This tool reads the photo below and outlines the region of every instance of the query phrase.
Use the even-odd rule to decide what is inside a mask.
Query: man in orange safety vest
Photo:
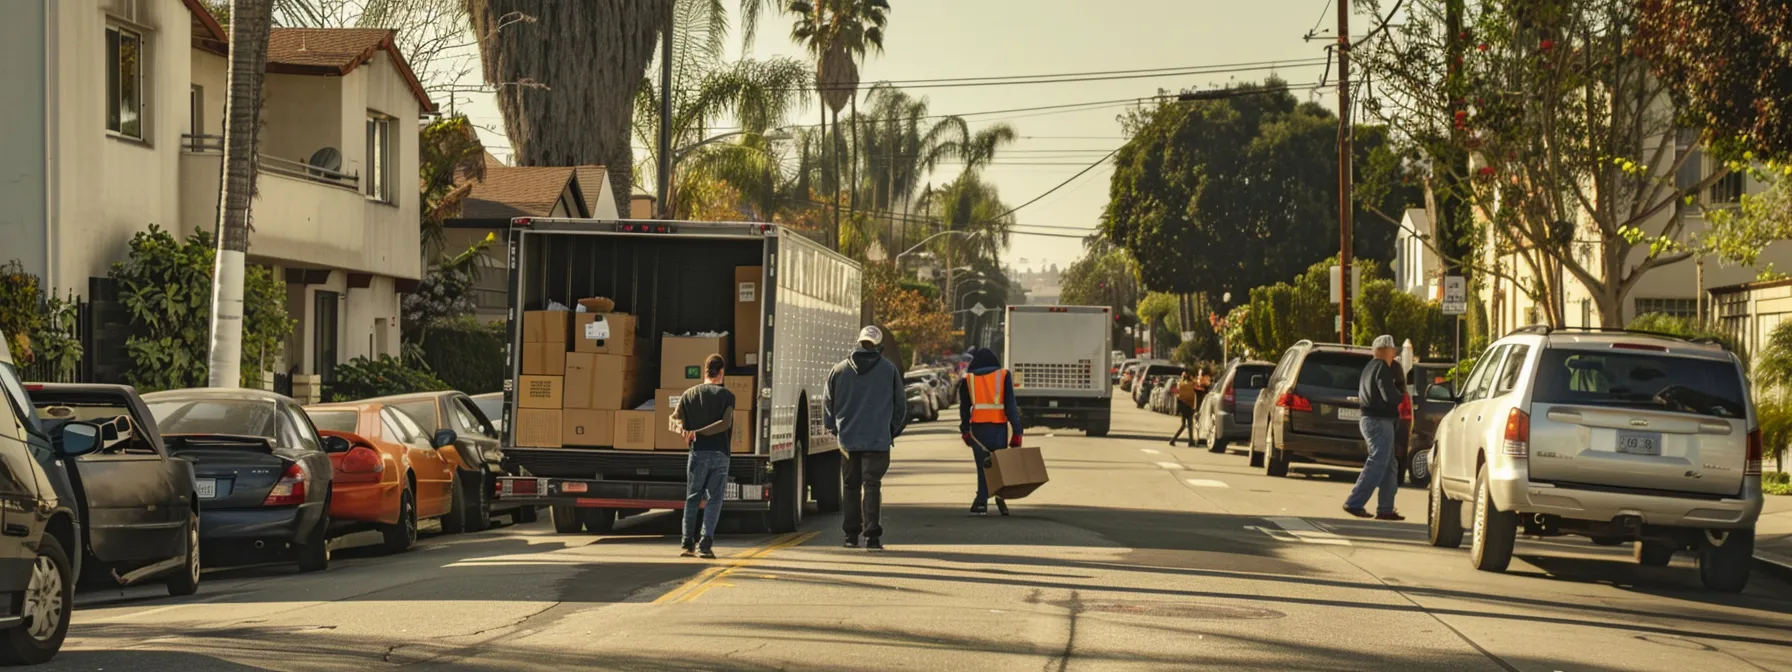
[[[970,510],[971,515],[987,515],[988,485],[984,470],[990,463],[993,451],[1008,447],[1020,447],[1022,439],[1021,415],[1014,395],[1012,376],[1000,363],[995,353],[986,348],[977,348],[965,375],[958,386],[962,439],[972,449],[977,463],[977,491]],[[995,503],[1003,516],[1010,514],[1006,502],[998,496]]]

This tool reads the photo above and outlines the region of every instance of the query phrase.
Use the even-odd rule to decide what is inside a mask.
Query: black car
[[[384,397],[365,401],[382,403],[407,415],[421,425],[427,435],[436,437],[443,430],[454,431],[456,453],[467,462],[459,465],[459,481],[466,489],[464,502],[476,502],[477,506],[468,507],[463,516],[450,516],[442,520],[444,532],[452,533],[481,531],[489,527],[492,514],[508,514],[516,525],[537,520],[537,507],[495,500],[497,477],[503,475],[503,455],[497,426],[483,407],[468,395],[454,390]]]
[[[80,518],[72,503],[77,501],[64,466],[64,460],[101,448],[101,428],[89,422],[64,424],[53,439],[36,420],[31,398],[14,368],[8,348],[0,344],[0,504],[0,527],[0,596],[5,608],[0,613],[0,664],[36,664],[50,660],[58,653],[67,633],[76,577],[80,575]],[[1,344],[7,336],[0,331]]]
[[[1254,467],[1263,467],[1269,476],[1285,476],[1292,461],[1361,468],[1368,453],[1358,424],[1361,414],[1357,393],[1362,371],[1373,357],[1373,351],[1366,347],[1338,344],[1321,344],[1302,340],[1284,354],[1254,405],[1249,464]]]
[[[1438,426],[1443,417],[1454,408],[1454,404],[1442,401],[1427,399],[1424,393],[1431,385],[1440,384],[1453,390],[1447,375],[1455,366],[1448,363],[1419,362],[1407,372],[1408,392],[1413,404],[1413,414],[1410,431],[1400,435],[1407,441],[1400,451],[1402,459],[1402,478],[1411,483],[1423,485],[1426,479],[1416,478],[1413,457],[1433,448]]]
[[[99,424],[104,447],[65,461],[83,524],[87,572],[83,579],[127,585],[162,577],[171,596],[191,595],[197,590],[201,572],[199,547],[200,521],[193,463],[169,456],[150,411],[132,387],[115,385],[27,384],[39,421],[52,436],[67,422],[85,422]]]
[[[171,455],[195,462],[195,489],[203,511],[200,530],[201,545],[209,555],[214,548],[226,554],[247,551],[288,551],[295,555],[301,572],[327,569],[330,518],[328,508],[333,472],[326,451],[345,452],[350,448],[342,438],[322,439],[301,407],[290,398],[269,392],[244,389],[189,389],[143,395]]]

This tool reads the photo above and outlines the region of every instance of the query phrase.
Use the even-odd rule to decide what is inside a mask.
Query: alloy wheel
[[[28,623],[27,632],[35,640],[46,641],[55,635],[64,616],[63,587],[63,578],[53,559],[41,555],[34,562],[24,601],[23,615]]]
[[[202,571],[200,552],[200,539],[199,528],[196,515],[190,521],[188,526],[189,560],[189,571],[192,579],[196,584],[201,577]]]

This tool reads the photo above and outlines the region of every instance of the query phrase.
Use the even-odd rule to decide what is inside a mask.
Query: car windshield
[[[473,402],[485,416],[495,422],[501,418],[503,401],[501,397],[494,398],[474,398]]]
[[[1315,352],[1308,355],[1301,364],[1297,385],[1337,389],[1357,389],[1364,368],[1373,357],[1367,353],[1335,352]]]
[[[1594,405],[1669,411],[1725,418],[1746,418],[1746,405],[1742,377],[1732,362],[1643,353],[1549,349],[1541,355],[1534,401],[1540,403]]]
[[[1234,388],[1260,389],[1261,385],[1252,386],[1253,378],[1261,375],[1262,379],[1259,383],[1266,381],[1273,372],[1273,366],[1267,365],[1242,365],[1237,368],[1234,378]]]
[[[276,438],[277,405],[271,401],[247,399],[169,399],[150,402],[148,406],[162,432],[167,435],[198,434],[219,434]]]
[[[307,410],[307,414],[319,431],[335,431],[353,433],[357,431],[358,414],[351,410]]]

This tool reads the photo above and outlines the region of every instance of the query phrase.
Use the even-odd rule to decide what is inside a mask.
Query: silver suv
[[[1439,423],[1428,510],[1430,544],[1441,547],[1459,547],[1463,535],[1462,502],[1472,502],[1472,564],[1481,571],[1505,571],[1518,533],[1538,536],[1583,535],[1604,546],[1635,542],[1635,560],[1646,566],[1666,566],[1676,551],[1695,551],[1702,583],[1711,590],[1737,592],[1746,585],[1752,560],[1755,524],[1762,508],[1760,435],[1742,363],[1736,356],[1712,342],[1627,331],[1571,330],[1527,326],[1496,342],[1482,355],[1458,392],[1443,384],[1429,387],[1425,398],[1455,405]]]

